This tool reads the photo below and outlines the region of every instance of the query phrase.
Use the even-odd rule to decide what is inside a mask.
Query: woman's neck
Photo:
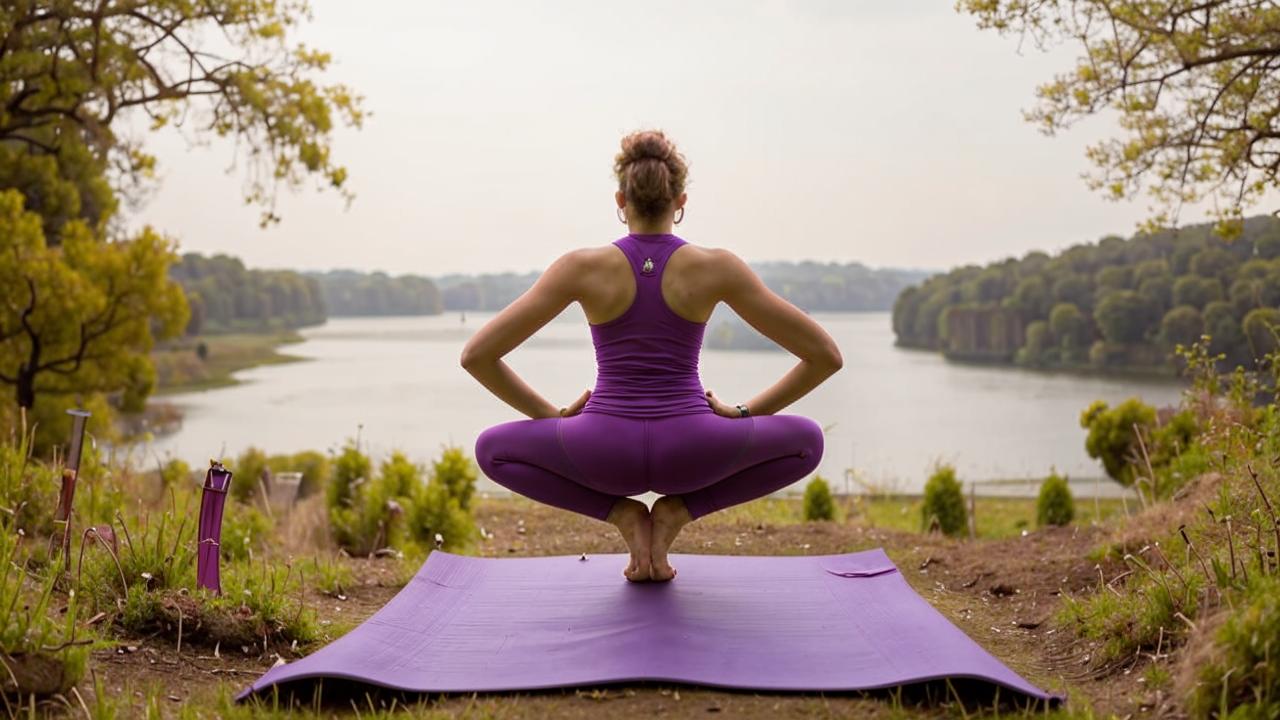
[[[637,235],[666,235],[673,234],[674,224],[669,220],[652,223],[648,223],[632,221],[628,223],[629,233]]]

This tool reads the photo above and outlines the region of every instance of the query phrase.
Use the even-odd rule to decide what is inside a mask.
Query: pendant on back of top
[[[651,274],[654,270],[654,262],[651,258],[647,258],[644,262],[642,267],[641,272],[645,274]]]

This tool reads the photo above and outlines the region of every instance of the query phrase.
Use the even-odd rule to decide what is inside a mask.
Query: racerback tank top
[[[630,234],[612,243],[623,251],[632,267],[636,286],[635,297],[630,307],[614,320],[590,326],[596,356],[597,372],[596,385],[583,411],[638,418],[650,418],[712,412],[701,385],[698,366],[705,325],[680,317],[667,304],[662,295],[661,285],[664,268],[671,254],[686,242],[673,234],[643,235]]]

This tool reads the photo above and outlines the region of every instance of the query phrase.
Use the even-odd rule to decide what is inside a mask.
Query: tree
[[[359,98],[343,85],[319,85],[312,76],[326,69],[331,56],[302,45],[291,45],[289,34],[310,11],[304,0],[269,3],[217,0],[194,4],[178,0],[152,0],[147,3],[77,0],[54,3],[19,0],[5,4],[5,38],[0,51],[0,139],[38,156],[56,158],[62,170],[91,158],[116,174],[109,186],[115,190],[145,182],[155,169],[155,158],[144,151],[143,138],[118,131],[131,115],[145,115],[153,129],[171,125],[197,136],[234,137],[247,170],[246,198],[265,207],[264,223],[277,220],[272,207],[279,184],[295,187],[314,174],[341,191],[348,173],[331,159],[329,141],[337,120],[358,126],[363,117]]]
[[[1230,303],[1223,301],[1216,301],[1207,305],[1203,313],[1205,332],[1211,337],[1210,352],[1214,354],[1223,354],[1230,365],[1242,366],[1248,364],[1252,355],[1240,324]]]
[[[1178,345],[1189,346],[1201,336],[1204,330],[1204,321],[1200,313],[1196,308],[1185,305],[1181,305],[1170,310],[1162,319],[1160,333],[1160,340],[1170,351]]]
[[[1056,341],[1062,348],[1070,350],[1083,348],[1089,343],[1089,330],[1088,321],[1076,306],[1070,303],[1060,303],[1055,305],[1050,314],[1049,324],[1051,333]]]
[[[1161,275],[1147,278],[1141,281],[1138,287],[1138,293],[1149,300],[1162,311],[1167,309],[1170,305],[1174,280],[1170,275]]]
[[[148,228],[131,240],[108,243],[99,241],[83,220],[71,221],[62,227],[60,247],[50,247],[44,235],[42,217],[25,209],[22,195],[13,189],[0,191],[0,301],[0,381],[15,388],[17,404],[32,409],[39,393],[83,393],[123,391],[125,409],[138,409],[155,381],[147,354],[151,348],[153,325],[161,338],[178,334],[187,321],[187,310],[180,288],[167,280],[166,271],[172,256],[169,243]]]
[[[1136,344],[1145,340],[1147,330],[1154,325],[1155,309],[1151,302],[1134,291],[1122,290],[1107,295],[1098,305],[1095,312],[1095,319],[1102,335],[1109,342],[1123,344]]]
[[[1017,352],[1015,358],[1018,363],[1024,365],[1040,365],[1046,361],[1046,350],[1051,346],[1049,326],[1045,320],[1037,320],[1032,322],[1026,327],[1024,344]]]
[[[145,150],[146,133],[133,132],[141,118],[154,130],[171,124],[195,142],[221,136],[235,141],[238,165],[245,169],[245,198],[263,208],[263,223],[278,221],[273,208],[278,187],[292,188],[314,176],[345,193],[346,170],[332,160],[328,144],[337,123],[360,124],[360,100],[342,85],[319,85],[312,76],[326,69],[329,56],[291,42],[288,34],[307,13],[306,2],[248,3],[237,0],[127,2],[70,0],[55,3],[20,0],[7,3],[0,17],[0,203],[0,302],[0,380],[15,387],[19,405],[30,409],[41,392],[96,395],[123,391],[122,406],[136,410],[149,391],[155,374],[146,356],[155,336],[169,337],[187,321],[187,307],[177,286],[165,278],[173,258],[171,244],[150,228],[125,238],[111,222],[121,199],[137,201],[156,170],[156,160]]]
[[[1024,312],[1028,318],[1042,318],[1047,314],[1050,304],[1050,295],[1048,286],[1043,277],[1038,275],[1032,275],[1019,281],[1013,295],[1013,300],[1016,307]]]
[[[1078,274],[1068,274],[1057,280],[1053,286],[1053,298],[1056,303],[1071,303],[1079,308],[1086,309],[1092,307],[1092,288],[1088,279]]]
[[[1255,358],[1260,358],[1280,348],[1280,310],[1272,308],[1260,308],[1249,312],[1242,321],[1242,329]]]
[[[1042,49],[1064,42],[1082,45],[1077,65],[1039,87],[1039,103],[1027,116],[1049,134],[1106,111],[1117,112],[1123,135],[1091,145],[1088,155],[1097,170],[1089,176],[1090,186],[1115,198],[1131,198],[1145,189],[1158,205],[1151,226],[1170,225],[1182,204],[1217,199],[1223,233],[1238,231],[1243,209],[1280,185],[1280,134],[1272,123],[1280,108],[1280,7],[1251,0],[1163,0],[1155,2],[1140,0],[960,0],[958,7],[976,17],[979,27],[1021,36]]]
[[[1177,306],[1186,305],[1198,308],[1204,308],[1208,303],[1223,299],[1222,284],[1216,279],[1209,279],[1191,275],[1178,278],[1173,284],[1172,293],[1173,304]]]

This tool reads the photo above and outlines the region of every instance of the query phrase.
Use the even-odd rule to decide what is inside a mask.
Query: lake
[[[953,462],[964,481],[1043,477],[1052,467],[1071,476],[1080,494],[1111,490],[1111,482],[1094,483],[1102,469],[1085,454],[1078,414],[1093,400],[1119,401],[1135,395],[1156,406],[1175,403],[1182,389],[1174,383],[1043,373],[1011,368],[949,364],[939,354],[895,348],[888,313],[814,315],[836,339],[845,357],[843,370],[786,411],[812,416],[827,429],[826,451],[819,470],[839,490],[870,486],[907,492],[920,490],[934,462]],[[211,457],[232,457],[253,444],[271,453],[335,449],[358,432],[363,446],[377,456],[399,448],[416,460],[427,461],[445,444],[462,444],[469,453],[480,430],[519,416],[480,387],[457,365],[463,342],[490,317],[489,313],[448,314],[439,317],[340,318],[302,332],[306,341],[282,349],[309,361],[250,369],[236,375],[242,384],[227,388],[168,396],[186,415],[180,431],[154,440],[151,450],[202,465]],[[574,306],[508,357],[509,364],[554,404],[567,404],[594,383],[594,360],[588,327]],[[780,377],[795,361],[782,352],[703,350],[701,369],[703,384],[729,403],[745,400]],[[500,489],[485,479],[481,489]]]

